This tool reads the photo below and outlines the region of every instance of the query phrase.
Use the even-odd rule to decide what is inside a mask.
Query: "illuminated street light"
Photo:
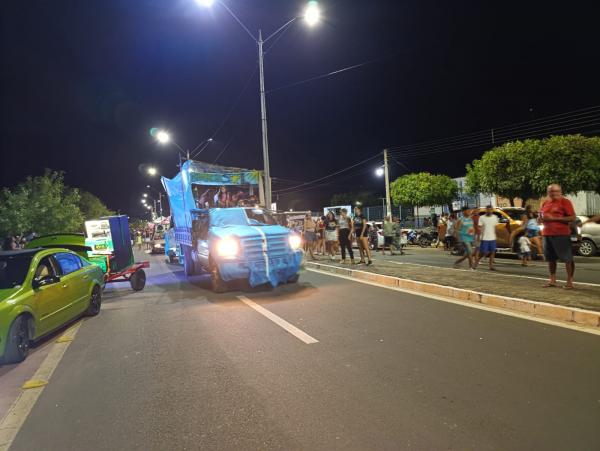
[[[321,15],[319,6],[317,1],[313,0],[308,2],[304,12],[303,16],[296,16],[289,20],[264,39],[260,28],[256,37],[243,22],[225,2],[221,0],[196,0],[197,3],[205,7],[209,7],[217,3],[225,9],[257,45],[258,53],[259,79],[259,86],[261,109],[261,122],[262,136],[263,158],[265,203],[268,208],[272,205],[272,196],[269,155],[265,84],[264,65],[264,52],[263,47],[269,40],[274,39],[273,43],[269,48],[278,41],[279,37],[297,20],[303,18],[306,24],[311,27],[315,25],[320,21]]]
[[[169,133],[163,130],[156,132],[156,138],[158,142],[162,144],[166,144],[170,142],[171,138]]]
[[[154,176],[158,174],[158,170],[154,167],[150,167],[147,169],[147,173],[152,176]]]
[[[317,1],[309,1],[304,13],[304,19],[307,24],[312,27],[317,24],[320,20],[320,10]]]
[[[148,197],[148,194],[147,193],[143,193],[143,197],[146,198]]]
[[[384,175],[385,171],[384,172],[384,168],[381,167],[376,169],[375,174],[380,177]]]
[[[147,200],[143,199],[141,201],[142,204],[146,205],[146,201]]]

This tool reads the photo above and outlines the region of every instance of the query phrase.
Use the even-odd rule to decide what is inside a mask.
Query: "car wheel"
[[[227,283],[221,278],[220,273],[217,266],[213,266],[211,269],[211,284],[212,290],[216,293],[223,293],[227,291],[228,287]]]
[[[102,291],[100,287],[96,285],[93,289],[91,294],[88,308],[86,311],[86,316],[94,316],[98,315],[101,309],[102,295]]]
[[[596,254],[597,250],[597,248],[594,242],[588,239],[583,239],[578,249],[579,256],[590,257]]]
[[[27,356],[29,352],[31,342],[30,319],[23,315],[19,315],[13,322],[8,333],[4,359],[4,363],[18,363],[23,361]]]
[[[146,281],[146,276],[145,271],[141,268],[136,270],[130,279],[131,288],[135,291],[140,291],[144,289]]]

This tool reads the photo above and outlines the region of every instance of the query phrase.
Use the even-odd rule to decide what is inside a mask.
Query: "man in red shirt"
[[[540,210],[540,219],[544,226],[543,230],[544,246],[544,255],[549,264],[550,280],[544,287],[556,287],[556,279],[557,261],[560,260],[566,264],[567,282],[564,289],[573,289],[573,279],[575,268],[573,258],[571,241],[570,237],[571,233],[571,228],[570,224],[576,220],[576,215],[572,203],[562,195],[561,185],[553,184],[548,186],[547,191],[548,200],[544,202]]]

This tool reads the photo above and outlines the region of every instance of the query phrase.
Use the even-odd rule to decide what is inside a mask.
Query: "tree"
[[[108,209],[106,205],[95,195],[86,191],[79,191],[80,198],[78,204],[80,210],[83,216],[84,220],[96,219],[105,216],[110,216],[114,214],[114,212]]]
[[[377,205],[380,203],[380,199],[371,191],[361,190],[362,191],[340,193],[334,194],[331,199],[331,205],[352,205],[356,203],[360,203],[364,206],[368,206]]]
[[[506,143],[485,152],[482,158],[467,165],[466,186],[467,192],[471,194],[483,193],[488,194],[495,194],[509,199],[512,206],[516,197],[523,199],[523,202],[533,197],[537,197],[538,192],[532,184],[532,175],[541,155],[540,142],[536,140],[526,140]]]
[[[39,234],[78,232],[82,231],[83,217],[78,205],[80,198],[78,190],[67,188],[64,184],[63,173],[46,170],[43,176],[30,177],[13,189],[4,188],[0,195],[0,232],[4,235],[34,231]]]
[[[574,193],[581,190],[600,190],[600,138],[594,137],[590,138],[579,135],[568,135],[566,136],[553,136],[540,140],[529,140],[509,142],[485,152],[481,159],[467,166],[467,191],[472,194],[480,193],[493,194],[508,198],[513,206],[515,198],[521,198],[524,205],[527,200],[538,197],[544,194],[548,185],[552,183],[559,183],[565,193]]]
[[[540,158],[536,165],[532,180],[533,187],[538,194],[544,194],[548,185],[554,183],[560,184],[564,193],[571,194],[580,191],[594,191],[599,192],[600,186],[600,137],[585,137],[581,135],[568,135],[566,136],[552,136],[541,141],[541,146],[543,150],[543,158]]]
[[[446,175],[435,175],[425,172],[415,173],[407,174],[396,179],[390,186],[393,203],[400,205],[409,205],[419,207],[429,205],[450,205],[457,195],[458,189],[456,182]]]

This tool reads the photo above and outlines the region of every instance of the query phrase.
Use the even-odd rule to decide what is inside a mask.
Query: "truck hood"
[[[289,229],[279,225],[270,225],[268,226],[241,226],[219,227],[212,227],[210,231],[211,234],[219,238],[232,237],[244,238],[261,237],[263,233],[265,236],[282,235],[290,233]]]
[[[0,289],[0,302],[2,302],[12,297],[18,293],[22,288],[21,286],[17,286],[17,287],[6,289]]]

